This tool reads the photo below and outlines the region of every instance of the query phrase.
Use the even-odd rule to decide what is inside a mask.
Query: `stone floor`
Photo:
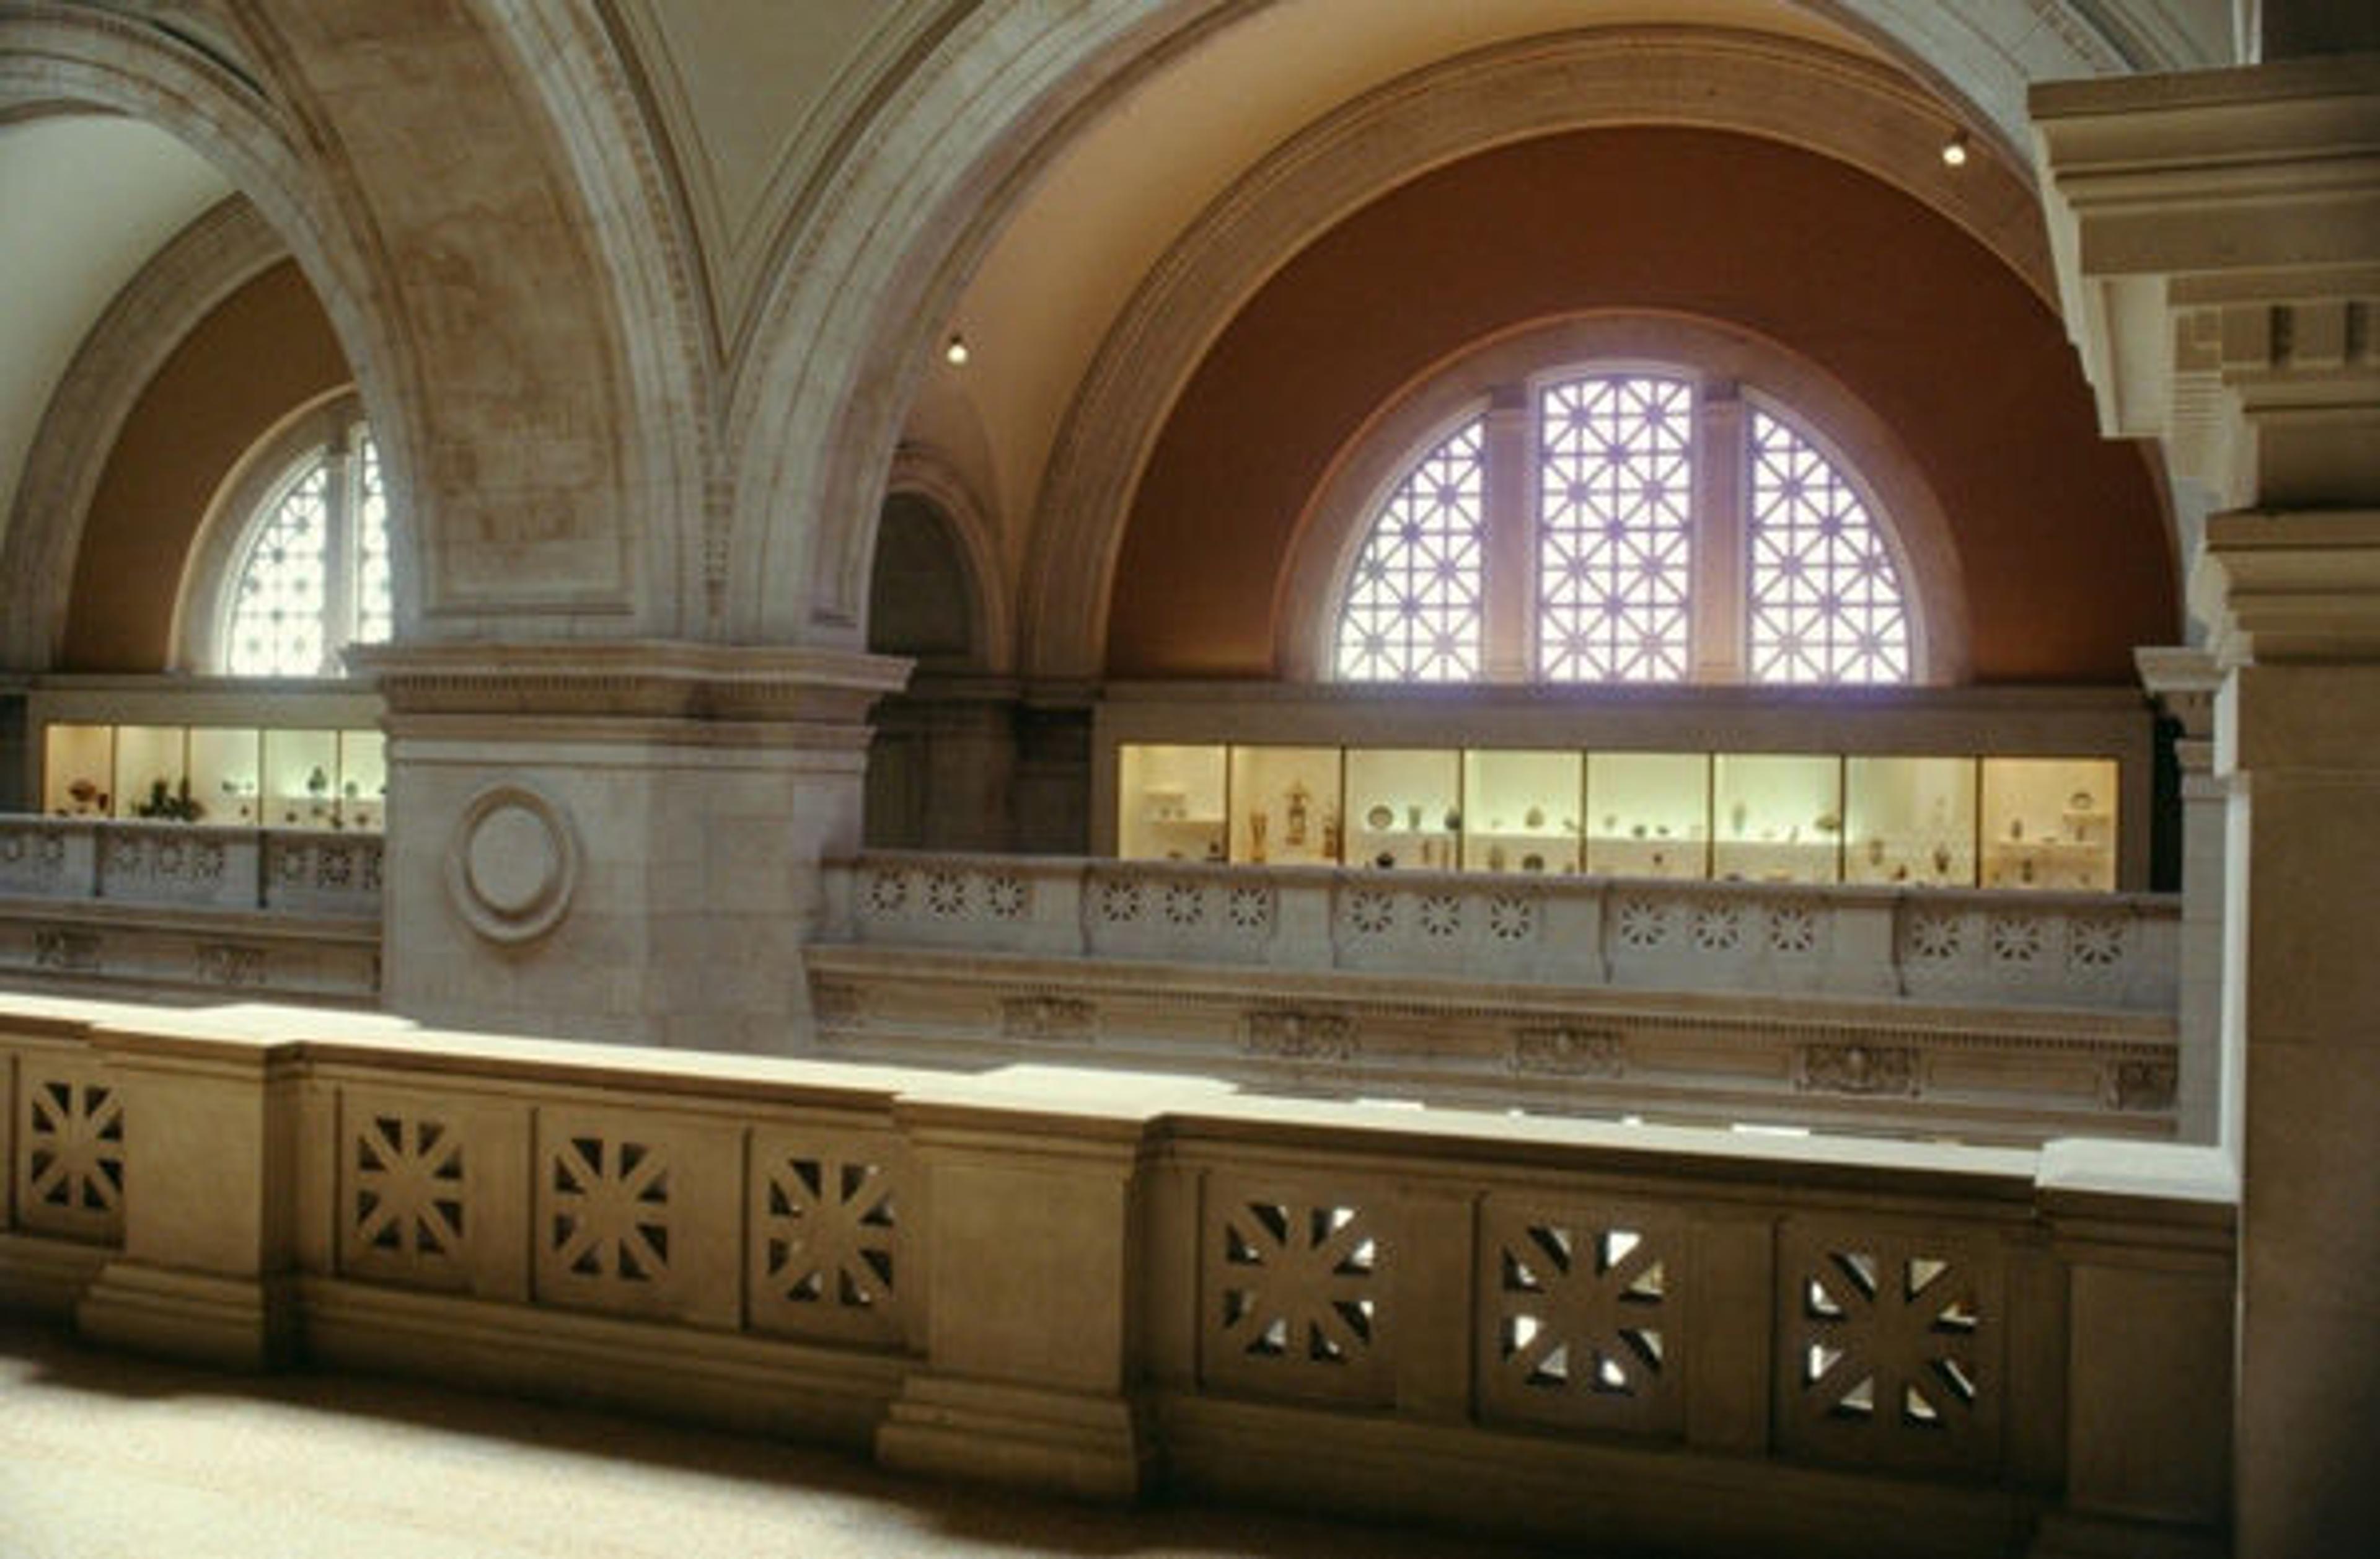
[[[248,1380],[91,1351],[62,1332],[0,1321],[0,1559],[246,1559],[334,1556],[338,1559],[672,1559],[924,1555],[973,1559],[1062,1555],[1106,1559],[1316,1559],[1357,1553],[1384,1559],[1524,1559],[1536,1551],[1438,1533],[1341,1525],[1283,1513],[1162,1507],[1116,1512],[917,1482],[835,1454],[440,1390],[410,1382],[305,1374]]]

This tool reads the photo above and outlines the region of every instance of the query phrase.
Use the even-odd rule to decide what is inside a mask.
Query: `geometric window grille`
[[[1787,1440],[1869,1460],[1934,1465],[1989,1466],[1998,1455],[1997,1346],[1998,1266],[1979,1250],[1921,1236],[1829,1237],[1813,1233],[1791,1235],[1780,1261],[1786,1331],[1782,1366],[1790,1371]]]
[[[385,641],[393,629],[387,505],[376,447],[360,425],[353,431],[349,456],[324,445],[306,455],[272,490],[234,546],[220,643],[225,646],[225,670],[235,676],[308,676],[341,675],[338,652],[346,643]]]
[[[1482,1403],[1501,1416],[1645,1431],[1673,1431],[1682,1425],[1683,1393],[1677,1388],[1677,1301],[1672,1273],[1678,1236],[1664,1228],[1616,1226],[1609,1216],[1574,1219],[1536,1209],[1513,1209],[1492,1200],[1483,1212],[1483,1322],[1488,1330],[1482,1362]]]
[[[1524,654],[1537,683],[1677,685],[1699,678],[1773,685],[1907,684],[1916,673],[1918,626],[1886,518],[1872,509],[1855,478],[1783,413],[1762,408],[1739,388],[1682,371],[1575,372],[1535,383],[1508,468],[1488,418],[1474,419],[1414,459],[1368,526],[1329,617],[1330,675],[1342,681],[1438,683],[1485,679],[1490,643]]]
[[[25,1226],[48,1234],[110,1243],[121,1238],[125,1163],[123,1098],[119,1090],[108,1084],[29,1075],[24,1078],[19,1214]]]
[[[1755,408],[1751,414],[1752,479],[1749,649],[1751,680],[1763,683],[1895,683],[1908,680],[1910,662],[1909,619],[1897,568],[1854,486],[1817,447],[1776,417]]]
[[[1538,675],[1548,681],[1674,682],[1686,678],[1691,650],[1692,386],[1684,381],[1644,376],[1597,376],[1551,384],[1540,393]]]
[[[1362,681],[1439,682],[1468,680],[1478,676],[1482,664],[1483,422],[1474,419],[1420,458],[1380,509],[1354,571],[1338,621],[1336,664],[1340,678]]]
[[[1268,1190],[1252,1194],[1219,1195],[1209,1204],[1206,1247],[1207,1268],[1201,1332],[1202,1374],[1214,1383],[1282,1395],[1381,1401],[1391,1384],[1381,1332],[1382,1250],[1369,1210],[1338,1200]]]
[[[808,1150],[771,1152],[755,1162],[766,1167],[756,1188],[754,1321],[774,1330],[873,1340],[896,1340],[900,1334],[896,1270],[897,1204],[893,1172],[879,1151],[865,1157]]]
[[[358,1122],[352,1136],[351,1190],[346,1267],[360,1275],[459,1280],[465,1275],[466,1193],[464,1139],[451,1123],[393,1111],[370,1114]]]

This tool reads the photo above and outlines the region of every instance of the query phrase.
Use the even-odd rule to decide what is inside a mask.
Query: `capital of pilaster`
[[[865,743],[867,713],[877,700],[904,688],[913,664],[905,659],[815,647],[735,647],[672,640],[418,643],[358,646],[347,652],[354,668],[377,679],[391,734],[467,735],[474,725],[505,737],[619,737],[638,732],[672,739]]]
[[[2363,454],[2380,435],[2380,364],[2373,351],[2373,323],[2380,310],[2380,55],[2346,55],[2197,73],[2037,85],[2031,98],[2063,310],[2110,434],[2166,438],[2176,469],[2234,505],[2380,501],[2380,466]]]
[[[2142,646],[2134,650],[2135,665],[2143,685],[2163,713],[2181,725],[2183,737],[2198,741],[2213,735],[2215,699],[2223,676],[2215,656],[2207,650],[2179,646]]]
[[[2380,509],[2280,513],[2233,512],[2209,518],[2204,546],[2191,574],[2192,611],[2210,626],[2210,649],[2218,665],[2228,668],[2252,663],[2380,663]]]

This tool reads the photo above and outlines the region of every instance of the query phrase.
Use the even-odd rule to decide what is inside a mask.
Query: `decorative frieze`
[[[1516,1029],[1512,1035],[1511,1067],[1515,1073],[1572,1077],[1618,1078],[1623,1071],[1626,1057],[1625,1040],[1617,1030],[1562,1027]]]
[[[1096,1007],[1087,1000],[1050,995],[1004,998],[1000,1005],[1001,1033],[1006,1038],[1042,1042],[1089,1042],[1096,1032]]]
[[[1848,1044],[1807,1044],[1797,1053],[1796,1087],[1803,1091],[1825,1091],[1861,1095],[1899,1095],[1915,1098],[1921,1092],[1919,1054],[1913,1047]]]
[[[1352,1062],[1358,1053],[1354,1018],[1342,1013],[1304,1011],[1295,1009],[1252,1010],[1243,1017],[1242,1047],[1247,1054],[1299,1061]]]
[[[262,947],[225,943],[204,943],[196,947],[196,977],[202,982],[228,987],[261,987],[266,984],[266,953]]]
[[[34,961],[37,968],[66,973],[96,973],[101,966],[101,937],[95,932],[58,928],[42,928],[34,932]]]
[[[2166,1112],[2174,1108],[2178,1081],[2178,1066],[2173,1060],[2130,1060],[2111,1062],[2103,1070],[2102,1100],[2107,1108],[2119,1111]]]

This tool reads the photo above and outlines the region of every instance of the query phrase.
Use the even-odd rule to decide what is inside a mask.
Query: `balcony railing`
[[[18,969],[52,978],[176,989],[243,989],[286,997],[369,1002],[377,993],[383,840],[374,834],[225,827],[169,822],[0,816],[0,970]]]
[[[17,1123],[12,1198],[0,1202],[0,1306],[70,1314],[93,1339],[249,1367],[286,1362],[401,1370],[850,1444],[897,1466],[1114,1498],[1173,1489],[1688,1552],[2020,1553],[2064,1524],[2109,1552],[2220,1538],[2228,1466],[2235,1188],[2213,1151],[2056,1143],[2037,1151],[1812,1139],[1245,1099],[1219,1085],[1029,1067],[973,1078],[413,1033],[385,1019],[254,1007],[171,1015],[0,998],[0,1117]]]
[[[1218,866],[1089,859],[871,852],[828,867],[825,921],[808,956],[814,1012],[827,1041],[875,1058],[949,1063],[1026,1050],[1111,1065],[1207,1071],[1299,1090],[1747,1121],[1827,1121],[2028,1141],[2075,1130],[2169,1135],[2176,1073],[2178,901],[2167,897]]]

